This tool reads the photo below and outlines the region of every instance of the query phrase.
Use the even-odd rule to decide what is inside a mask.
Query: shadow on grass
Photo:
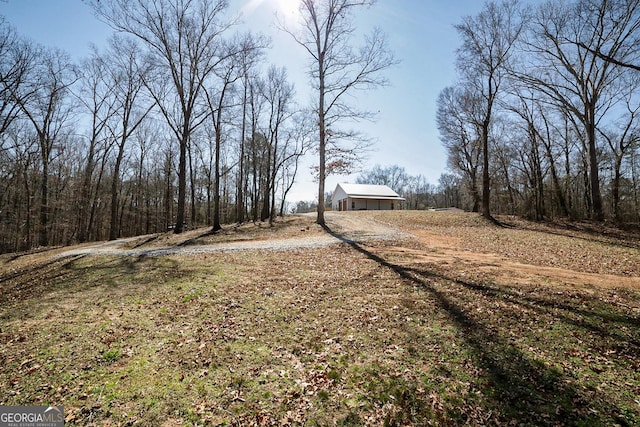
[[[142,239],[138,242],[135,243],[132,247],[132,249],[135,249],[151,243],[158,240],[162,234],[155,234],[143,239]]]
[[[58,283],[69,276],[69,268],[86,255],[75,255],[62,258],[52,258],[44,262],[39,262],[31,264],[27,267],[6,273],[0,276],[0,287],[1,291],[0,304],[0,308],[5,308],[13,304],[27,302],[32,299],[39,298],[56,289],[55,283]]]
[[[236,223],[223,225],[221,229],[215,230],[209,228],[195,236],[176,245],[182,247],[211,244],[210,237],[221,237],[214,243],[245,241],[251,241],[266,237],[276,236],[287,229],[292,229],[300,231],[308,230],[310,225],[314,223],[311,218],[296,216],[284,218],[279,217],[274,221],[271,222],[267,221],[250,220],[240,223]]]
[[[571,371],[567,372],[533,358],[516,347],[507,336],[502,336],[496,328],[478,321],[469,314],[464,302],[437,285],[438,280],[461,286],[495,302],[507,298],[509,302],[526,305],[537,310],[559,309],[561,313],[550,313],[564,321],[569,321],[580,327],[592,330],[600,334],[609,334],[608,330],[584,318],[603,316],[605,320],[616,323],[623,323],[634,328],[638,328],[638,319],[608,314],[599,314],[562,303],[513,294],[499,288],[452,278],[428,269],[420,270],[395,264],[368,250],[358,243],[324,226],[327,232],[380,265],[397,273],[400,277],[431,294],[439,307],[446,315],[459,332],[462,339],[486,380],[479,403],[494,421],[508,425],[633,425],[638,419],[638,414],[629,415],[629,408],[620,408],[603,398],[593,399],[594,393],[587,392],[584,386],[578,382]],[[637,341],[632,338],[625,344],[634,354],[638,354]],[[459,414],[459,422],[465,424],[469,422],[464,414]],[[403,421],[421,421],[410,418],[415,414],[405,414]]]
[[[640,358],[640,317],[632,314],[623,314],[609,310],[604,307],[598,311],[586,308],[581,299],[572,304],[566,301],[566,295],[555,296],[551,295],[547,298],[516,292],[506,287],[492,286],[487,284],[470,282],[445,276],[434,272],[426,272],[430,276],[452,281],[457,284],[495,299],[503,300],[535,311],[541,314],[551,314],[556,318],[582,329],[586,332],[590,332],[613,341],[623,340],[634,353],[634,357]],[[407,271],[416,274],[425,274],[425,272],[415,268],[403,267]],[[623,335],[620,332],[620,325],[630,329],[632,333]],[[597,300],[594,296],[590,298]]]
[[[546,220],[538,222],[531,221],[525,225],[512,225],[504,221],[499,224],[505,227],[533,231],[561,237],[573,239],[590,243],[595,243],[614,248],[623,248],[640,250],[640,229],[634,225],[625,226],[621,225],[611,225],[605,226],[600,223],[596,223],[585,221],[560,221]],[[531,224],[543,225],[545,227],[536,227]]]
[[[186,247],[194,245],[203,244],[207,244],[205,243],[200,242],[200,238],[201,239],[213,236],[219,233],[220,229],[215,231],[211,229],[208,230],[192,238],[186,240],[176,245],[176,246],[181,247]]]
[[[32,316],[45,309],[46,304],[30,304],[31,302],[45,300],[54,292],[62,291],[63,295],[77,293],[96,287],[107,286],[130,286],[134,290],[137,285],[131,283],[136,275],[144,268],[150,270],[155,268],[157,263],[163,262],[163,271],[170,271],[173,276],[184,274],[177,262],[168,258],[163,257],[161,262],[158,258],[141,255],[137,257],[122,257],[112,258],[90,257],[94,262],[86,263],[79,263],[87,255],[74,255],[60,258],[54,258],[42,263],[33,264],[26,268],[0,276],[0,287],[2,291],[0,301],[0,309],[4,309],[21,317],[25,315]],[[18,308],[29,303],[29,312],[23,312]],[[124,279],[122,283],[118,283],[120,279]]]

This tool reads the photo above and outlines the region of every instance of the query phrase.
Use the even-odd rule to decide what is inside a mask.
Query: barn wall
[[[332,197],[332,209],[336,211],[340,210],[340,206],[339,205],[342,201],[343,200],[347,198],[347,194],[346,193],[340,186],[338,186],[335,191]]]
[[[387,200],[367,199],[351,199],[350,197],[348,204],[348,210],[386,210],[399,209],[398,201]]]

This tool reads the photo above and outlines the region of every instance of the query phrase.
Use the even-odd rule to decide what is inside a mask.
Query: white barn
[[[400,203],[406,200],[386,185],[354,184],[338,183],[334,191],[332,198],[332,210],[337,211],[368,210],[392,210],[401,208]]]

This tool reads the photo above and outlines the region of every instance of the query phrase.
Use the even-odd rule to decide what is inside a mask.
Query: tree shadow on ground
[[[626,337],[625,347],[632,358],[638,355],[639,319],[621,315],[601,314],[559,302],[553,302],[534,297],[518,295],[498,287],[456,279],[428,269],[407,267],[391,262],[360,244],[325,226],[327,232],[383,267],[391,269],[406,281],[428,292],[442,311],[458,331],[463,343],[470,351],[486,383],[479,400],[482,408],[494,421],[508,425],[633,425],[639,415],[629,414],[629,408],[618,408],[615,403],[605,401],[606,397],[594,399],[594,393],[586,390],[574,377],[574,373],[543,362],[522,351],[511,341],[512,337],[507,336],[490,323],[478,321],[470,314],[466,302],[447,290],[448,285],[465,288],[482,298],[487,298],[494,303],[505,299],[538,311],[545,311],[561,321],[567,321],[605,336],[612,333],[599,325],[599,321],[590,322],[590,318],[599,317],[611,323],[621,323],[632,330]]]
[[[30,304],[35,301],[43,301],[49,299],[52,294],[56,293],[60,298],[96,287],[109,286],[126,286],[117,284],[120,279],[124,279],[128,283],[142,268],[153,269],[158,259],[142,255],[135,257],[91,257],[95,261],[88,263],[81,262],[87,255],[81,254],[50,259],[46,261],[32,264],[16,271],[8,272],[0,276],[0,288],[2,292],[0,300],[0,311],[4,310],[7,316],[29,316],[35,316],[46,308],[47,304]],[[184,274],[177,261],[163,258],[164,268],[176,275]],[[30,306],[28,313],[19,308],[26,304]]]
[[[548,220],[537,222],[532,221],[524,223],[520,221],[516,224],[510,222],[509,220],[501,219],[497,225],[503,228],[519,229],[538,232],[587,242],[601,244],[616,248],[640,249],[640,229],[636,226],[629,225],[629,226],[610,224],[605,224],[587,221],[574,221]]]

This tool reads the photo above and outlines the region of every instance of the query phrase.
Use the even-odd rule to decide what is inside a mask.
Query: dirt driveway
[[[265,225],[248,224],[235,228],[228,228],[217,236],[208,234],[208,229],[193,230],[177,237],[152,235],[130,238],[78,247],[60,252],[56,258],[84,255],[147,256],[155,256],[185,254],[184,255],[224,251],[259,250],[286,250],[323,247],[346,242],[393,241],[414,237],[390,225],[381,223],[370,217],[353,215],[343,212],[326,212],[326,230],[314,224],[315,214],[294,215],[284,220],[284,226],[270,236],[263,236],[260,232]]]
[[[640,288],[640,239],[636,236],[611,236],[604,230],[601,234],[590,231],[559,229],[515,220],[505,228],[490,225],[477,215],[460,212],[410,212],[402,211],[384,212],[365,211],[361,212],[326,212],[326,228],[315,225],[315,214],[293,215],[277,222],[273,228],[259,222],[227,227],[219,233],[209,234],[207,229],[191,230],[180,235],[168,233],[131,238],[108,242],[79,246],[56,252],[55,259],[90,255],[143,256],[185,255],[225,251],[261,250],[279,251],[321,247],[349,243],[398,265],[418,265],[459,277],[485,278],[503,283],[539,284],[552,283],[567,285]]]

